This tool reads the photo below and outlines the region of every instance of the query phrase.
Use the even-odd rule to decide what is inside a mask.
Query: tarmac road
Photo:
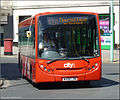
[[[17,57],[15,54],[14,57],[2,57],[1,69],[1,73],[2,77],[4,80],[4,85],[1,87],[4,87],[0,89],[1,99],[113,99],[119,99],[119,74],[120,76],[119,69],[119,63],[113,63],[107,62],[103,63],[102,68],[102,79],[99,81],[93,81],[90,86],[86,86],[80,83],[69,83],[63,84],[59,83],[55,84],[47,83],[49,84],[42,84],[37,87],[33,87],[31,83],[25,79],[22,79],[17,67]]]

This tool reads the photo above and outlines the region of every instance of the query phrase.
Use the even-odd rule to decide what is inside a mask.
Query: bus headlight
[[[95,66],[98,66],[98,63],[95,63]]]
[[[40,65],[41,68],[43,68],[43,65]]]

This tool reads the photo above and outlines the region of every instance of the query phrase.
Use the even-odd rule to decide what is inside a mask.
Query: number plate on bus
[[[67,78],[62,78],[63,81],[77,81],[77,77],[65,77]]]

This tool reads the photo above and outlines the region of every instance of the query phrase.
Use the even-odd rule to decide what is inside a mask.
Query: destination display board
[[[82,17],[47,17],[47,21],[48,25],[58,25],[62,24],[66,25],[71,24],[88,24],[89,20],[88,22],[88,17],[86,16]]]

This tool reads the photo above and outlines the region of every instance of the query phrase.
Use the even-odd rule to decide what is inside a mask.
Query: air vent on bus
[[[56,68],[56,70],[80,70],[84,68],[82,67],[80,68]]]

